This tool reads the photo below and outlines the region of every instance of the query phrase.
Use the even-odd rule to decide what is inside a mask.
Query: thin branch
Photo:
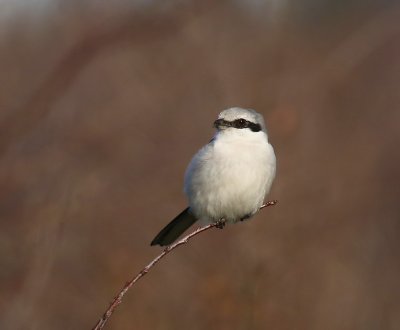
[[[223,218],[221,221],[200,227],[191,233],[181,239],[170,245],[165,248],[162,253],[155,258],[136,275],[132,280],[128,281],[119,293],[114,299],[99,321],[97,323],[91,330],[99,330],[103,328],[108,320],[111,316],[118,305],[121,304],[123,298],[127,291],[141,278],[149,272],[152,267],[156,264],[165,256],[170,252],[179,246],[186,244],[191,238],[199,234],[212,228],[221,228],[221,226],[224,222]],[[272,200],[262,205],[260,209],[277,204],[277,200]]]

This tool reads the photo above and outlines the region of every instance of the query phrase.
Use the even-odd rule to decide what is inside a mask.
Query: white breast
[[[188,198],[190,208],[196,217],[207,222],[213,222],[222,218],[230,222],[236,222],[257,212],[270,188],[275,175],[276,160],[272,146],[268,142],[266,137],[261,131],[259,135],[253,135],[248,139],[241,136],[236,137],[228,134],[218,136],[214,141],[200,150],[193,158],[187,170],[185,177],[185,192]]]

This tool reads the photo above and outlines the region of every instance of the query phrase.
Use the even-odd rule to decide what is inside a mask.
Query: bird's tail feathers
[[[165,227],[161,230],[151,243],[152,246],[157,245],[164,246],[172,244],[176,239],[192,225],[198,220],[194,216],[190,211],[188,207],[177,216]]]

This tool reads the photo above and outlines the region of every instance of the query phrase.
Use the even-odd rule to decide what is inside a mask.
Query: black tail
[[[190,212],[188,207],[177,216],[165,227],[161,230],[151,243],[152,247],[154,245],[166,246],[171,244],[197,220]]]

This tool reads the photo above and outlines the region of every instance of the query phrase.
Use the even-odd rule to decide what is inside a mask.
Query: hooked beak
[[[229,122],[224,120],[225,119],[216,119],[214,123],[214,127],[217,129],[223,129],[225,127],[230,127],[230,123]]]

